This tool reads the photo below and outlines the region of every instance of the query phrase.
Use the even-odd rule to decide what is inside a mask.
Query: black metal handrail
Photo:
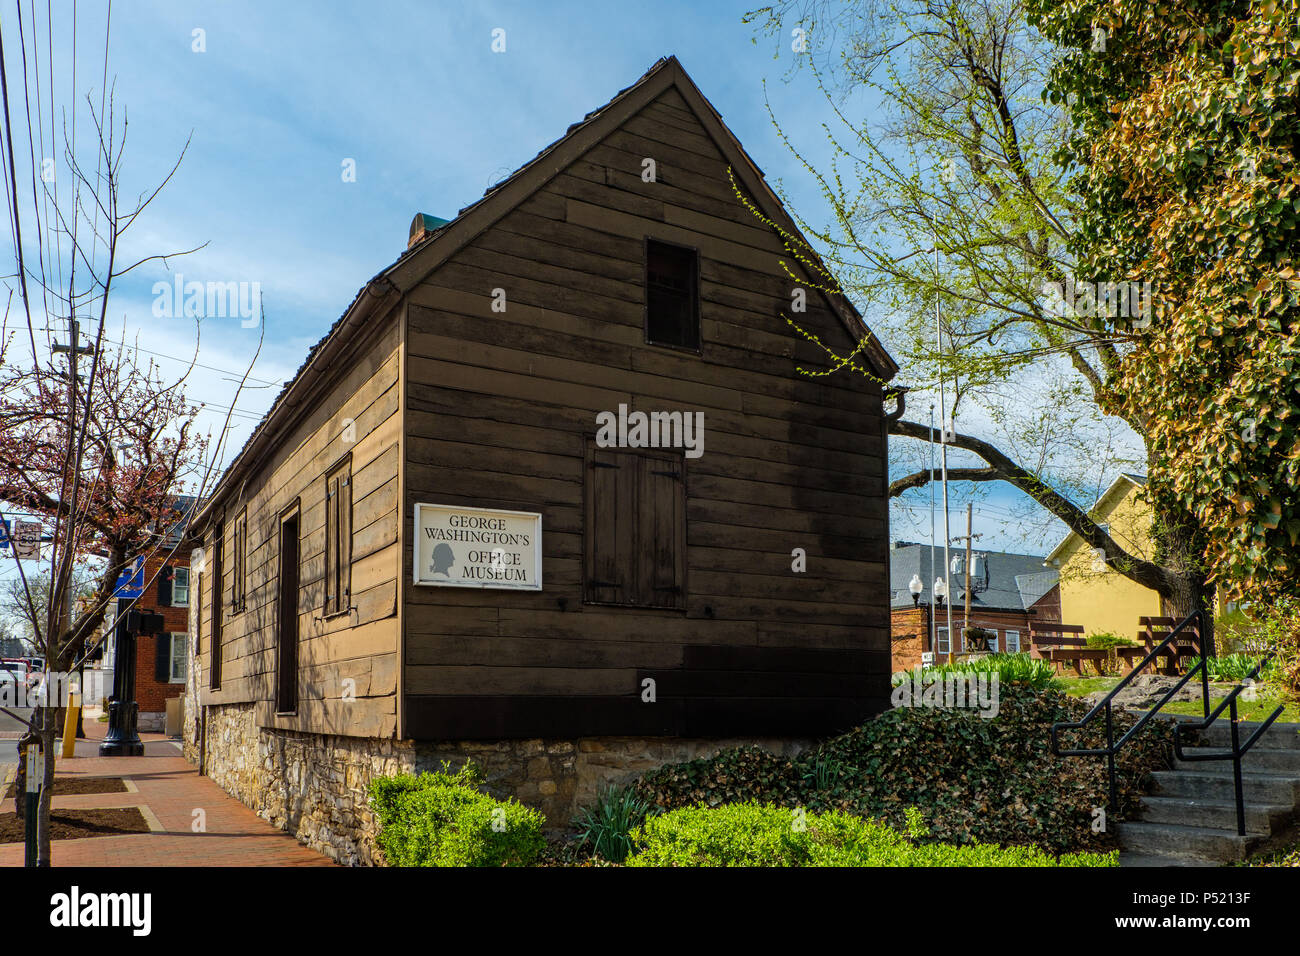
[[[1238,836],[1246,836],[1241,759],[1284,711],[1284,706],[1278,706],[1243,743],[1239,736],[1239,719],[1236,699],[1254,680],[1275,655],[1270,651],[1204,720],[1198,723],[1182,722],[1175,726],[1174,749],[1179,759],[1190,762],[1232,759],[1233,765]],[[1226,707],[1230,712],[1230,731],[1231,749],[1198,753],[1184,753],[1182,735],[1183,731],[1205,731],[1221,715]]]
[[[1175,641],[1183,630],[1194,621],[1202,625],[1204,612],[1198,610],[1177,624],[1160,644],[1155,647],[1100,701],[1080,721],[1055,723],[1051,726],[1049,749],[1055,756],[1106,756],[1108,764],[1110,813],[1118,813],[1118,802],[1115,757],[1122,747],[1134,736],[1196,675],[1201,674],[1203,718],[1201,722],[1181,722],[1175,726],[1174,749],[1178,759],[1188,761],[1233,759],[1238,835],[1245,836],[1244,804],[1241,759],[1284,710],[1280,705],[1243,744],[1239,738],[1237,698],[1274,656],[1267,654],[1211,713],[1209,705],[1209,685],[1207,660],[1213,652],[1202,643],[1205,628],[1199,625],[1195,632],[1199,656],[1196,666],[1190,669],[1118,740],[1114,739],[1112,702],[1115,696]],[[1232,749],[1200,754],[1184,753],[1181,735],[1184,730],[1206,731],[1227,707],[1230,711]],[[1061,730],[1082,729],[1104,710],[1108,745],[1104,748],[1062,749],[1058,735]]]
[[[1199,672],[1201,676],[1203,709],[1204,716],[1209,717],[1209,687],[1205,648],[1201,643],[1203,611],[1197,610],[1173,627],[1167,636],[1155,647],[1100,701],[1079,721],[1054,723],[1050,730],[1049,750],[1055,756],[1103,756],[1107,758],[1109,789],[1109,813],[1118,813],[1118,802],[1115,757],[1124,744],[1137,734],[1161,708]],[[1195,632],[1199,658],[1197,665],[1189,670],[1180,680],[1117,741],[1114,737],[1112,702],[1116,695],[1128,685],[1146,667],[1165,652],[1194,620],[1199,625]],[[1058,735],[1061,730],[1083,729],[1102,711],[1105,715],[1107,744],[1106,748],[1074,749],[1062,749]]]

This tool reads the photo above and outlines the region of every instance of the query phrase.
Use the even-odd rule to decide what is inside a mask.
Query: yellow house
[[[1072,532],[1046,557],[1045,565],[1058,569],[1060,574],[1061,619],[1063,623],[1083,625],[1086,634],[1110,632],[1131,638],[1137,638],[1139,617],[1161,615],[1161,600],[1157,593],[1134,582],[1107,565],[1076,533]],[[1136,557],[1152,559],[1154,544],[1151,533],[1152,513],[1150,506],[1135,493],[1146,483],[1145,476],[1125,473],[1116,479],[1090,510],[1089,515],[1104,526],[1117,544]]]

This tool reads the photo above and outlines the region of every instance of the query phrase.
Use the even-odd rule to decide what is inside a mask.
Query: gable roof
[[[757,208],[788,233],[807,243],[757,166],[711,104],[697,88],[674,55],[658,60],[638,81],[567,129],[566,133],[509,176],[488,189],[480,199],[460,210],[456,218],[435,229],[362,287],[342,315],[309,352],[302,366],[279,394],[227,470],[195,519],[194,528],[201,528],[241,474],[295,424],[306,397],[372,318],[379,316],[449,258],[498,221],[670,87],[678,91],[730,165]],[[899,368],[846,297],[835,298],[819,292],[855,344],[869,337],[861,352],[882,380],[892,379]],[[820,260],[808,245],[807,251],[820,266]]]
[[[1134,487],[1144,487],[1147,481],[1146,476],[1134,473],[1121,473],[1099,497],[1096,501],[1088,510],[1088,514],[1092,516],[1110,499],[1117,494],[1121,497],[1128,494]],[[1069,545],[1077,540],[1081,540],[1074,531],[1070,531],[1047,556],[1045,560],[1051,562],[1058,560],[1063,554]]]
[[[1059,572],[1055,570],[1042,570],[1032,573],[1019,574],[1015,576],[1015,584],[1020,593],[1022,603],[1025,610],[1029,610],[1049,593],[1059,582]]]
[[[1050,590],[1059,577],[1058,572],[1044,569],[1042,556],[1007,552],[979,551],[986,560],[988,572],[988,586],[972,593],[972,610],[1024,610],[1028,608],[1019,582],[1020,578],[1041,578],[1046,585],[1038,597]],[[934,568],[931,572],[930,545],[915,543],[898,543],[890,550],[890,608],[909,608],[913,606],[909,585],[913,575],[918,573],[923,583],[920,601],[928,603],[933,599],[931,591],[935,578],[943,576],[943,548],[935,548]],[[951,578],[953,608],[964,602],[964,576],[955,574]]]

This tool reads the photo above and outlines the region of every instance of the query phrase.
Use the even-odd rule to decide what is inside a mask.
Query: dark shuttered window
[[[231,580],[231,614],[240,613],[246,609],[247,563],[247,512],[245,508],[236,519],[232,533],[231,552],[232,569]]]
[[[325,554],[325,615],[346,613],[351,608],[352,496],[350,466],[350,456],[328,474],[326,479]]]
[[[648,343],[695,350],[700,348],[698,254],[694,249],[646,239],[646,339]]]
[[[685,477],[681,455],[600,449],[592,444],[587,455],[584,590],[584,600],[591,603],[670,608],[685,608]]]
[[[210,689],[217,690],[221,688],[222,669],[221,671],[223,613],[222,600],[224,589],[224,545],[225,537],[224,524],[218,524],[214,536],[211,591],[213,601],[210,626],[212,631],[210,656],[209,685]]]
[[[165,566],[159,570],[157,578],[157,606],[162,607],[172,606],[173,584],[173,568]]]

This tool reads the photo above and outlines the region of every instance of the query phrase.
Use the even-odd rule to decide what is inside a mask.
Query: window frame
[[[352,550],[354,507],[352,491],[352,457],[350,451],[325,472],[325,505],[323,571],[323,603],[322,617],[328,619],[352,613],[351,587],[353,555]],[[346,488],[347,533],[335,541],[336,527],[342,525],[342,505],[331,501],[331,485],[336,478],[340,479],[338,502],[343,501],[343,489]],[[331,565],[331,546],[337,549]],[[337,588],[336,593],[331,593],[331,584]]]
[[[587,605],[680,613],[687,611],[689,599],[687,549],[687,473],[685,456],[679,449],[603,448],[596,446],[594,439],[587,439],[584,460],[582,586],[582,603]],[[633,567],[625,570],[623,589],[631,595],[623,601],[596,598],[592,575],[593,566],[596,562],[593,533],[596,510],[592,475],[599,466],[596,461],[596,454],[617,455],[629,460],[637,470],[633,480],[636,497],[628,512],[634,523],[635,535],[630,552],[634,557]],[[642,540],[647,510],[640,498],[642,471],[649,465],[670,462],[676,470],[680,515],[675,524],[674,535],[679,551],[674,551],[675,583],[671,585],[677,597],[673,603],[660,603],[639,593],[642,574],[641,561],[646,552]]]
[[[211,631],[209,652],[210,656],[209,691],[220,691],[222,678],[221,656],[222,652],[223,622],[225,611],[223,605],[225,565],[225,522],[224,517],[217,525],[214,533],[212,561],[213,571],[210,587],[213,600],[213,605],[209,624]]]
[[[170,641],[169,666],[169,684],[185,684],[188,679],[188,660],[187,649],[188,633],[174,632],[168,632],[168,637]],[[178,679],[176,675],[177,649],[181,650],[180,657],[183,667],[183,671]]]
[[[646,345],[697,355],[701,355],[703,342],[702,325],[702,258],[698,247],[646,235],[643,239],[643,337]],[[651,336],[650,315],[650,249],[652,244],[669,247],[690,252],[693,256],[693,285],[691,292],[694,313],[695,345],[682,345],[654,340]]]
[[[190,593],[190,571],[188,567],[175,566],[171,568],[172,574],[172,586],[170,607],[189,607]],[[184,600],[178,600],[178,586],[177,575],[184,575],[185,584],[180,590],[184,593]]]
[[[935,636],[936,650],[937,654],[947,655],[952,653],[949,638],[947,625],[936,626]]]
[[[1004,629],[1002,633],[1004,638],[1004,645],[1008,654],[1013,653],[1020,653],[1022,649],[1021,645],[1019,629]],[[1010,642],[1009,635],[1016,634],[1016,651],[1010,651]]]
[[[247,506],[240,511],[232,528],[232,553],[231,604],[229,613],[232,617],[246,610],[247,594]]]

